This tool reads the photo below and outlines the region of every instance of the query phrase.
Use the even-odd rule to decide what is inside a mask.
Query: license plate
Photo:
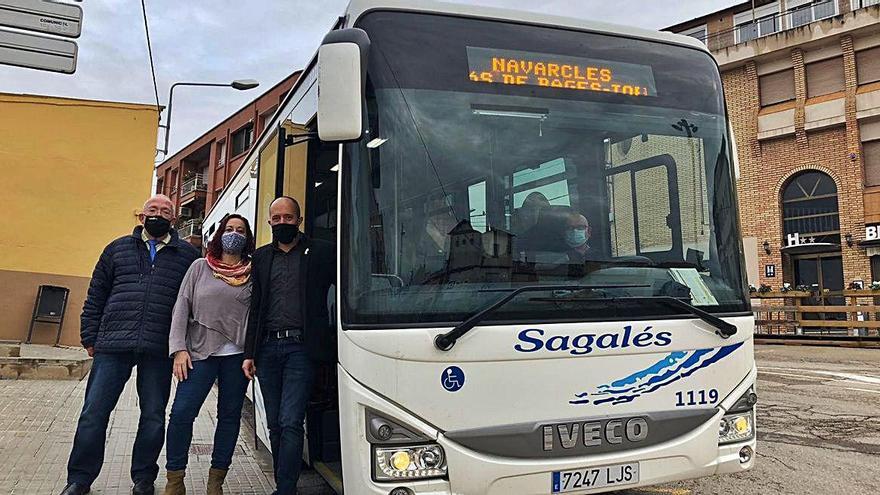
[[[589,468],[584,468],[572,470],[552,472],[552,493],[561,493],[602,488],[612,486],[619,486],[633,484],[639,482],[639,462]]]

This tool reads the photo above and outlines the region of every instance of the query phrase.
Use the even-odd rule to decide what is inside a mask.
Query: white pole
[[[756,23],[756,19],[755,0],[751,0],[752,8],[752,28],[754,31],[754,35],[756,39],[759,35],[758,31],[758,27]]]

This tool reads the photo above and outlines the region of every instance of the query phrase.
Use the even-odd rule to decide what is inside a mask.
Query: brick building
[[[156,192],[168,195],[176,205],[179,218],[177,227],[181,237],[198,247],[202,246],[202,222],[206,212],[210,210],[219,197],[224,187],[234,176],[254,142],[263,131],[281,102],[301,74],[298,70],[182,149],[162,162],[157,168],[157,181]]]
[[[738,146],[738,191],[749,282],[779,288],[784,284],[840,291],[856,281],[880,280],[880,241],[877,234],[880,221],[880,0],[758,0],[746,2],[666,29],[703,39],[720,65],[731,123]]]

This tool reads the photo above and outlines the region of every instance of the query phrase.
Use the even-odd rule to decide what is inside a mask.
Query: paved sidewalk
[[[58,495],[65,485],[67,460],[82,404],[86,381],[0,380],[0,494],[20,495]],[[94,495],[129,494],[131,484],[129,472],[132,446],[139,414],[133,375],[110,420],[105,461],[101,474],[91,488]],[[224,489],[228,494],[270,494],[273,489],[271,456],[263,446],[255,451],[250,404],[246,401],[246,412],[235,456]],[[186,481],[188,494],[204,494],[214,428],[217,396],[214,390],[209,396],[196,422]],[[300,482],[300,492],[304,495],[328,494],[332,492],[314,472],[305,472]],[[156,485],[158,495],[164,487],[164,450],[160,460],[160,477]]]

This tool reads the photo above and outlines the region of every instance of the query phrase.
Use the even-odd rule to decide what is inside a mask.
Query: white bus
[[[351,494],[521,494],[594,493],[747,470],[754,464],[755,448],[753,322],[746,287],[734,184],[734,149],[718,67],[704,46],[693,38],[547,15],[418,0],[353,0],[288,96],[205,224],[208,230],[226,213],[243,210],[253,218],[260,244],[270,241],[266,207],[280,193],[303,201],[306,234],[337,243],[338,279],[329,300],[337,329],[338,360],[323,370],[307,415],[307,458],[339,490]]]

